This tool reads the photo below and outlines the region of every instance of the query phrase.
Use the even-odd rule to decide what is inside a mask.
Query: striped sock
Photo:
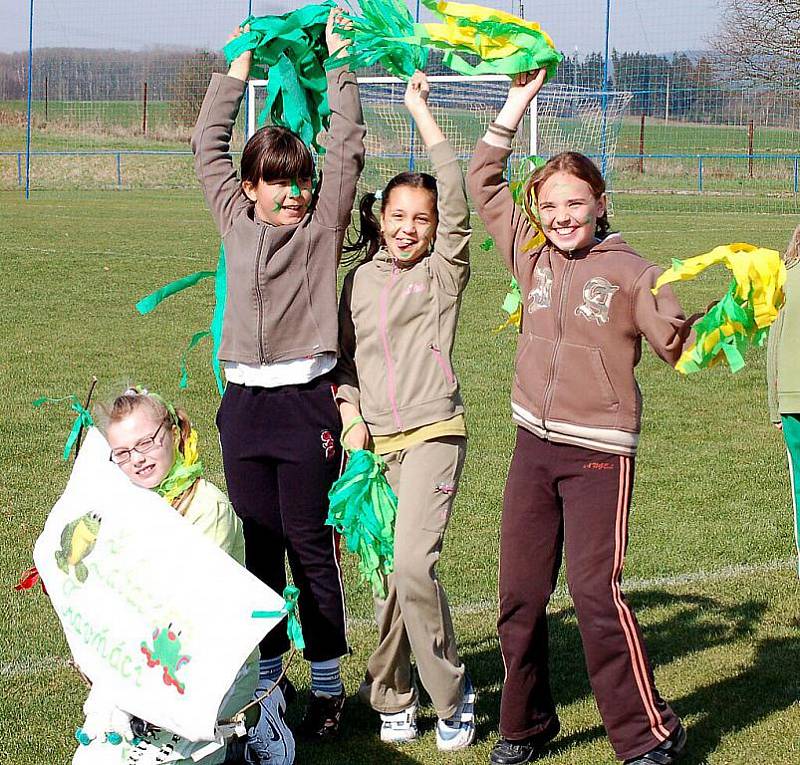
[[[318,696],[322,696],[331,697],[340,695],[344,691],[340,673],[340,663],[338,658],[321,662],[311,662],[311,689],[314,694]]]
[[[282,656],[278,656],[273,658],[259,660],[259,681],[258,686],[260,690],[265,690],[270,686],[276,683],[282,671]]]

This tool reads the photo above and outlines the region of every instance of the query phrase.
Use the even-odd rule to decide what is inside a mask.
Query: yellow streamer
[[[541,27],[538,23],[523,20],[506,12],[471,4],[442,1],[436,3],[436,12],[444,17],[444,23],[428,23],[423,25],[433,41],[449,43],[471,49],[483,60],[506,58],[519,50],[520,46],[507,36],[499,36],[494,38],[476,37],[474,28],[463,24],[464,20],[478,23],[489,21],[512,24],[542,35],[550,47],[555,47],[552,39]]]
[[[677,371],[688,374],[706,366],[711,367],[726,358],[734,372],[742,366],[741,350],[737,348],[745,340],[763,340],[763,333],[775,320],[784,302],[783,288],[786,281],[786,269],[779,252],[745,243],[735,243],[717,247],[711,251],[684,261],[674,260],[672,266],[660,276],[652,290],[654,295],[665,284],[692,279],[709,267],[722,263],[732,272],[734,279],[728,293],[722,300],[724,311],[712,309],[696,326],[699,330],[703,324],[707,325],[704,332],[697,331],[701,346],[698,350],[695,344],[685,351],[676,365]],[[727,338],[734,338],[738,343],[723,343]],[[710,326],[718,321],[718,326]]]

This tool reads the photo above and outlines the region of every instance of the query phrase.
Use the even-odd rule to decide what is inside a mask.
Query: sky
[[[109,0],[34,0],[34,47],[76,47],[138,49],[160,47],[221,48],[230,29],[246,17],[250,1],[256,15],[283,13],[303,5],[294,0]],[[611,0],[610,28],[611,47],[621,51],[642,51],[662,53],[678,50],[701,50],[707,48],[720,19],[719,0]],[[564,53],[584,55],[593,51],[602,51],[604,46],[606,0],[573,0],[569,3],[522,0],[526,18],[540,23]],[[27,50],[30,0],[0,0],[0,53]],[[518,13],[520,0],[481,0],[480,4]],[[430,20],[423,7],[421,20]]]

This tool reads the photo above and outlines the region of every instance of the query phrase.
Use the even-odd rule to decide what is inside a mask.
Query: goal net
[[[631,93],[605,93],[564,85],[547,85],[525,116],[514,140],[511,162],[512,171],[524,157],[535,155],[547,158],[565,150],[579,151],[590,156],[603,170],[609,185],[612,177],[614,155],[621,119],[631,98]],[[430,167],[425,150],[413,128],[413,123],[403,104],[406,83],[395,77],[359,77],[359,84],[367,129],[366,147],[367,159],[360,183],[360,191],[381,189],[396,173],[410,169],[429,171]],[[508,91],[509,78],[504,76],[464,76],[431,75],[430,105],[435,118],[465,167],[471,158],[476,143],[484,134],[504,102]],[[266,81],[254,80],[249,83],[247,111],[247,131],[249,136],[257,129],[259,116],[263,107]]]

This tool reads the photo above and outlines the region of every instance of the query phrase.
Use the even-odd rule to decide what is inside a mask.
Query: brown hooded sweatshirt
[[[513,420],[542,439],[625,455],[634,455],[638,444],[643,400],[633,372],[641,357],[641,338],[645,337],[656,354],[673,367],[686,346],[691,343],[691,319],[687,321],[673,292],[667,285],[654,296],[651,290],[662,269],[640,257],[619,235],[613,233],[587,250],[566,255],[548,244],[526,253],[525,244],[536,234],[522,209],[514,203],[503,172],[511,147],[495,146],[480,140],[467,175],[468,188],[494,242],[520,286],[523,302],[521,331],[518,341],[512,396]]]

